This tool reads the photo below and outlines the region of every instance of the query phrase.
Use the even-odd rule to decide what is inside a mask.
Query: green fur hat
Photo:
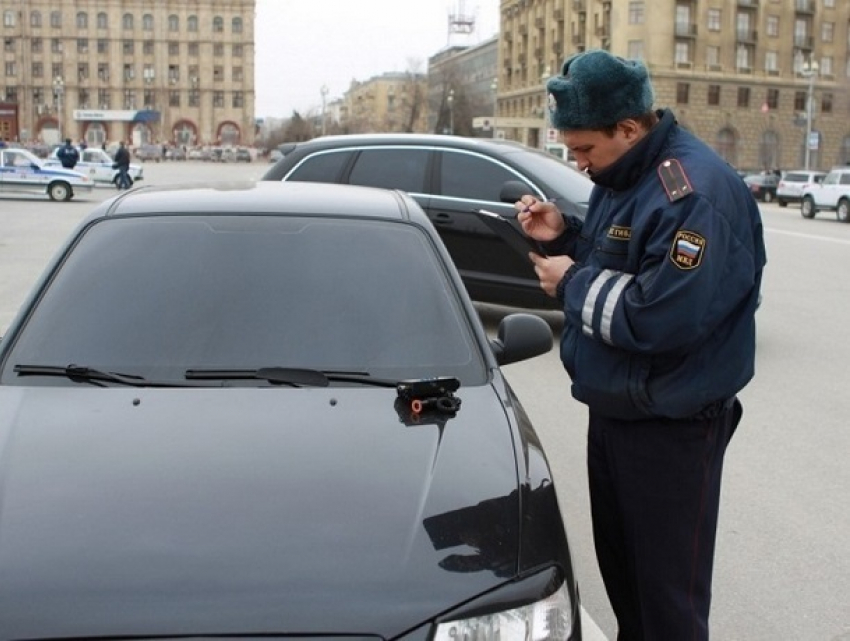
[[[653,90],[646,67],[640,61],[623,59],[603,50],[590,50],[572,56],[564,62],[560,75],[552,78],[548,82],[550,120],[553,127],[560,131],[601,129],[628,118],[638,116],[651,111],[654,98]]]

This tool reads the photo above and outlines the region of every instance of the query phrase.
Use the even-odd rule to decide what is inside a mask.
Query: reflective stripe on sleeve
[[[613,318],[614,310],[619,299],[628,283],[634,278],[634,275],[622,273],[619,277],[607,296],[603,307],[600,331],[602,339],[608,344],[613,345],[611,334],[611,327]]]
[[[605,269],[595,278],[586,296],[582,310],[582,330],[585,335],[591,338],[594,336],[593,325],[593,313],[597,300],[602,289],[608,281],[616,276],[618,272],[609,269]]]

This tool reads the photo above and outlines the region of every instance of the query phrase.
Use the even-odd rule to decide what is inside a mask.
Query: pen
[[[535,204],[539,202],[554,202],[555,199],[551,197],[547,197],[541,200],[537,200],[533,203],[531,204]],[[522,213],[529,213],[530,211],[530,207],[531,205],[525,207],[522,211],[524,212]]]

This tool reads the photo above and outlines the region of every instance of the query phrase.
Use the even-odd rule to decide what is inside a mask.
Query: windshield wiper
[[[304,386],[319,387],[327,387],[332,382],[351,382],[367,385],[395,388],[399,381],[371,377],[369,373],[364,371],[350,371],[320,370],[304,368],[276,367],[265,367],[257,369],[188,369],[185,373],[186,380],[263,380],[271,383],[289,385],[296,387]]]
[[[137,387],[168,386],[174,386],[173,384],[153,383],[142,376],[115,372],[110,372],[72,364],[67,366],[18,365],[14,366],[13,371],[21,376],[33,375],[38,376],[55,376],[64,377],[76,382],[87,382],[91,383],[108,382]]]

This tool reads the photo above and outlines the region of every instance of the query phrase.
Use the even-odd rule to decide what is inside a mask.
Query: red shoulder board
[[[692,193],[693,189],[679,161],[675,159],[668,159],[661,162],[658,168],[658,174],[669,199],[671,202],[675,202]]]

